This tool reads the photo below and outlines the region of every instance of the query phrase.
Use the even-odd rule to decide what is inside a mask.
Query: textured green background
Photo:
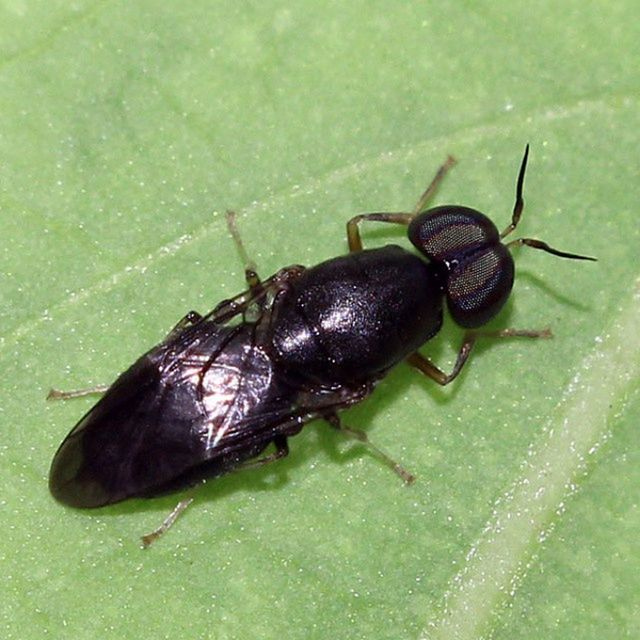
[[[3,1],[0,5],[0,560],[0,635],[4,638],[118,637],[215,638],[634,638],[640,635],[639,395],[638,168],[640,18],[636,2],[318,2],[187,2]],[[140,551],[137,537],[158,523],[176,498],[131,502],[94,512],[76,512],[52,502],[46,487],[48,466],[57,445],[92,401],[46,404],[48,387],[74,388],[111,380],[190,308],[205,311],[242,287],[241,266],[225,228],[222,211],[235,207],[247,246],[265,275],[290,262],[310,264],[345,251],[344,221],[356,211],[408,209],[448,152],[461,160],[438,194],[438,202],[468,203],[507,224],[521,151],[528,140],[533,145],[521,234],[544,238],[558,247],[599,256],[599,264],[565,262],[535,251],[518,250],[519,279],[509,306],[493,326],[554,327],[554,341],[484,345],[453,388],[442,390],[402,366],[382,384],[373,398],[345,415],[418,475],[418,483],[406,489],[386,468],[318,423],[292,441],[292,456],[276,466],[211,482],[173,531],[148,552]],[[425,351],[449,368],[461,332],[449,326]],[[400,236],[369,229],[369,245]]]

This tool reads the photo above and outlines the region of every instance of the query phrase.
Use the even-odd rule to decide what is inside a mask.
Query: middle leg
[[[351,428],[344,425],[336,412],[325,416],[325,420],[334,428],[346,436],[356,440],[364,445],[388,466],[407,484],[412,484],[415,480],[415,476],[405,469],[390,456],[370,441],[366,433],[363,431]]]

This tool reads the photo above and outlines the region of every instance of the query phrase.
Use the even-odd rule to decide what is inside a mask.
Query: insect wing
[[[146,354],[116,380],[104,396],[85,416],[65,439],[53,460],[50,476],[50,490],[59,501],[78,507],[97,507],[133,496],[153,495],[182,484],[179,480],[196,476],[199,466],[208,475],[219,474],[260,453],[285,425],[296,422],[285,390],[280,387],[270,359],[258,343],[256,325],[243,323],[233,327],[204,321],[186,329]]]

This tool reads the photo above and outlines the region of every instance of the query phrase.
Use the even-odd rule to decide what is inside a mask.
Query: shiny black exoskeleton
[[[375,213],[358,215],[347,224],[350,253],[309,268],[292,266],[261,282],[253,270],[247,269],[248,291],[220,304],[206,316],[190,312],[164,341],[144,355],[114,383],[64,440],[53,461],[50,477],[50,491],[60,501],[76,507],[96,507],[136,496],[151,496],[174,490],[246,465],[268,462],[288,453],[287,440],[312,419],[323,418],[352,437],[367,442],[364,433],[342,426],[337,411],[364,399],[392,367],[404,359],[440,384],[447,384],[459,373],[479,332],[467,331],[452,374],[445,374],[417,351],[441,329],[445,301],[455,322],[468,330],[483,326],[497,314],[508,299],[515,275],[510,247],[524,244],[566,258],[593,259],[557,251],[540,241],[524,238],[504,244],[500,241],[517,227],[523,207],[522,192],[528,146],[519,171],[512,223],[500,234],[491,220],[476,210],[454,205],[423,209],[453,160],[444,164],[411,213]],[[394,245],[363,251],[358,225],[364,220],[408,225],[408,236],[419,255]],[[489,335],[539,337],[546,332],[503,330]],[[255,460],[272,443],[277,452]],[[385,457],[407,481],[412,477]]]

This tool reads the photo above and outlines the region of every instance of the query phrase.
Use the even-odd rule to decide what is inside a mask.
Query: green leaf
[[[0,224],[1,516],[0,554],[3,570],[0,624],[3,638],[77,637],[256,638],[617,638],[637,635],[640,556],[638,393],[640,296],[637,211],[639,19],[633,2],[493,3],[416,2],[188,3],[25,2],[6,0],[0,9]],[[47,491],[48,466],[58,444],[93,401],[44,402],[50,386],[72,389],[110,381],[190,309],[204,311],[243,288],[242,266],[224,225],[224,210],[235,208],[246,246],[264,276],[289,263],[312,264],[346,251],[344,222],[357,211],[408,210],[449,152],[459,159],[434,201],[466,204],[488,213],[502,227],[510,220],[518,164],[526,141],[532,146],[520,232],[562,249],[599,257],[596,264],[567,261],[524,248],[517,250],[518,278],[511,301],[492,327],[553,328],[554,340],[482,342],[467,369],[451,387],[443,390],[401,365],[378,388],[372,398],[343,415],[419,477],[409,488],[366,452],[316,422],[291,441],[291,457],[270,467],[209,482],[173,529],[147,552],[139,549],[139,536],[158,525],[179,497],[132,501],[95,511],[74,511],[55,503]],[[449,324],[423,351],[449,371],[462,334]],[[365,228],[366,245],[403,241],[400,230]]]

